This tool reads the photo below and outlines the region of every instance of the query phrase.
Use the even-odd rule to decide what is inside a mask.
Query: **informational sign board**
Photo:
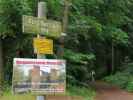
[[[53,40],[44,38],[34,38],[33,42],[34,48],[34,52],[38,54],[53,54]]]
[[[24,33],[39,34],[45,35],[50,37],[54,37],[57,38],[61,36],[62,30],[62,26],[61,22],[56,21],[52,20],[46,20],[45,18],[41,18],[30,16],[28,16],[24,15],[23,18],[23,31]]]
[[[28,59],[16,58],[14,59],[13,72],[13,78],[12,85],[13,91],[15,94],[18,93],[27,93],[44,94],[60,94],[65,93],[66,81],[66,71],[65,69],[66,65],[65,60],[61,60],[47,59]]]

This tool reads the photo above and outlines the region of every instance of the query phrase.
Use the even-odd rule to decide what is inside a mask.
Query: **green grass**
[[[131,73],[127,72],[117,72],[116,74],[108,76],[104,78],[104,81],[108,82],[110,84],[115,85],[122,89],[124,89],[130,92],[133,92],[133,75]]]
[[[93,100],[93,98],[95,95],[95,91],[93,89],[89,88],[79,87],[74,86],[70,86],[69,85],[68,90],[66,94],[68,96],[81,96],[85,99],[83,100]],[[14,95],[10,92],[12,91],[7,91],[3,93],[5,94],[4,95],[0,97],[0,100],[37,100],[35,98],[36,96],[31,94],[19,95]]]
[[[0,100],[35,100],[35,96],[29,95],[17,95],[7,94],[5,95],[0,97]]]
[[[93,99],[96,94],[95,90],[91,88],[87,87],[89,88],[82,87],[70,86],[69,86],[68,90],[67,95],[72,96],[81,96],[85,99],[83,100],[93,100]]]

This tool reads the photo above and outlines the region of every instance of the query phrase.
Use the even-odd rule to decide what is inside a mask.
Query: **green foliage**
[[[48,13],[49,17],[51,17],[57,20],[61,20],[63,18],[59,17],[63,15],[63,8],[61,4],[61,1],[64,2],[61,0],[47,0],[48,8]]]
[[[66,94],[64,95],[71,96],[80,96],[84,98],[83,100],[93,100],[93,98],[94,98],[96,94],[95,90],[90,87],[85,88],[87,87],[81,87],[73,86],[69,85],[67,88]],[[24,99],[29,100],[35,100],[36,96],[34,96],[31,94],[27,94],[21,95],[23,94],[19,95],[14,95],[11,93],[11,89],[7,90],[9,91],[5,91],[2,97],[0,97],[0,100],[19,100],[17,99],[22,100]]]
[[[0,31],[0,36],[6,37],[7,36],[14,36],[14,35],[17,31],[18,33],[20,28],[18,29],[17,30],[17,25],[20,25],[20,16],[19,9],[21,9],[20,5],[18,1],[10,0],[6,0],[8,1],[1,0],[0,3],[0,28],[1,26]]]
[[[21,14],[30,15],[35,16],[33,15],[37,15],[37,0],[20,0],[21,4],[22,7],[20,11],[21,11]]]
[[[120,29],[113,27],[111,27],[107,26],[109,27],[105,26],[104,28],[104,32],[103,37],[105,37],[105,39],[109,40],[113,42],[114,42],[115,45],[121,44],[122,45],[128,45],[128,40],[129,36],[128,38],[128,33],[125,32]]]
[[[92,54],[86,54],[78,53],[78,52],[76,53],[71,50],[67,49],[65,49],[65,52],[64,57],[67,61],[67,67],[68,65],[67,70],[67,79],[68,83],[75,84],[79,85],[78,84],[82,85],[80,84],[84,83],[84,85],[86,80],[86,83],[88,79],[89,81],[90,76],[90,72],[93,68],[93,61],[95,60],[95,56]]]
[[[126,67],[123,67],[125,68],[120,71],[122,72],[117,72],[116,74],[105,77],[104,80],[114,85],[116,85],[123,89],[125,89],[129,91],[129,92],[133,92],[133,73],[132,75],[133,68],[133,64],[131,63],[127,64]]]
[[[85,99],[83,100],[93,100],[96,94],[94,89],[93,89],[89,87],[81,87],[73,86],[69,85],[68,88],[67,95],[74,96],[81,96]]]
[[[22,58],[26,57],[24,58],[30,58],[34,57],[33,53],[32,40],[32,35],[31,37],[23,36],[19,36],[16,38],[6,38],[3,40],[3,44],[7,44],[5,45],[3,45],[3,51],[6,52],[4,56],[4,62],[5,60],[4,64],[5,66],[3,70],[4,72],[4,76],[6,77],[4,77],[6,81],[6,83],[11,84],[12,82],[12,78],[13,62],[13,58],[21,57],[19,56],[18,57],[18,52],[20,52],[21,50],[22,54],[21,56]]]
[[[95,59],[95,56],[92,54],[88,54],[76,53],[68,49],[65,49],[65,51],[64,58],[69,61],[71,62],[83,64],[87,64],[87,62]]]
[[[125,89],[129,81],[130,82],[132,77],[133,76],[128,73],[123,73],[119,72],[114,75],[108,76],[110,77],[105,77],[105,80],[110,83],[118,86],[121,88]]]
[[[133,79],[129,82],[128,83],[126,89],[127,90],[130,92],[133,92]]]
[[[0,31],[0,36],[2,36],[4,38],[9,36],[14,37],[19,33],[19,34],[22,33],[22,29],[21,29],[22,27],[21,22],[22,24],[21,18],[22,20],[22,15],[25,14],[31,15],[35,15],[36,11],[35,13],[36,10],[35,9],[37,5],[35,1],[37,0],[8,0],[4,1],[6,0],[1,0],[0,3],[0,28],[1,26]]]
[[[29,100],[35,100],[35,96],[31,95],[32,94],[19,95],[13,95],[10,90],[9,92],[5,92],[3,96],[0,97],[1,100],[19,100],[17,99],[22,100],[24,99]]]
[[[85,82],[89,79],[90,75],[89,74],[91,70],[96,70],[97,75],[100,77],[102,74],[107,72],[107,68],[112,65],[111,56],[111,46],[113,41],[114,47],[115,59],[114,66],[121,66],[124,61],[125,56],[129,56],[133,61],[133,55],[132,51],[133,47],[133,35],[132,37],[133,30],[132,25],[133,27],[133,16],[132,12],[133,8],[133,4],[132,0],[71,0],[72,4],[70,5],[69,14],[69,24],[67,32],[67,37],[65,37],[65,48],[70,48],[65,50],[64,58],[68,61],[67,73],[68,81],[73,83]],[[22,35],[22,23],[21,18],[23,14],[29,15],[33,15],[37,14],[37,0],[0,0],[0,37],[4,38],[3,42],[4,44],[4,59],[6,64],[4,68],[5,74],[9,74],[11,80],[12,70],[12,60],[16,55],[17,50],[20,49],[26,52],[23,57],[33,57],[32,40],[33,36],[27,35]],[[64,8],[63,1],[65,0],[40,0],[42,1],[46,1],[48,5],[48,10],[47,14],[49,19],[59,20],[61,21],[63,17],[63,12]],[[120,78],[121,82],[117,83],[119,79],[115,79],[115,83],[119,85],[124,88],[123,84],[127,84],[126,79],[128,78],[124,75],[128,75],[128,73],[119,73],[115,75]],[[113,81],[113,76],[111,76],[110,80]],[[129,81],[129,88],[131,83]],[[128,70],[129,73],[132,70]]]

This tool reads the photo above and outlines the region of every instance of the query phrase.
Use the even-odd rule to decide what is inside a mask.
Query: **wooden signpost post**
[[[46,8],[46,3],[44,2],[39,2],[38,5],[38,18],[45,18],[46,20],[47,16],[46,18],[47,9],[46,11],[47,6]],[[38,96],[37,95],[36,100],[46,100],[46,96]],[[37,56],[37,58],[41,58],[42,57],[39,53]],[[38,32],[37,37],[38,39],[40,36]],[[44,36],[44,38],[45,38],[45,37]],[[44,58],[45,58],[45,57],[44,56]]]
[[[37,55],[37,58],[42,59],[40,58],[45,58],[45,55],[43,54],[53,54],[53,40],[46,39],[45,37],[41,37],[40,35],[42,35],[50,37],[59,38],[61,36],[62,30],[62,26],[61,22],[56,21],[52,20],[48,20],[46,16],[47,9],[46,9],[47,7],[45,2],[39,2],[38,5],[38,17],[28,16],[24,15],[23,18],[23,32],[29,34],[33,34],[37,35],[37,38],[34,38],[34,50]],[[46,97],[44,96],[37,96],[36,100],[46,100]]]

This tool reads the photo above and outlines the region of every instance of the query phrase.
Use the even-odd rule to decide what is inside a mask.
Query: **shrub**
[[[116,85],[123,89],[125,89],[127,85],[130,80],[130,79],[132,76],[128,73],[117,72],[115,75],[111,75],[104,78],[105,81],[110,83],[114,85]]]
[[[111,83],[111,84],[119,86],[121,88],[126,90],[130,92],[133,92],[133,63],[129,63],[121,67],[120,72],[117,72],[116,74],[108,76],[104,78],[105,81]]]
[[[67,89],[68,87],[67,95],[72,96],[81,96],[85,99],[83,100],[93,100],[93,98],[94,98],[96,94],[95,90],[89,87],[83,87],[77,86],[79,87],[75,86],[69,85],[68,85]]]
[[[90,72],[93,68],[93,62],[95,59],[95,55],[93,54],[84,54],[77,52],[71,51],[73,50],[65,49],[64,58],[65,59],[67,60],[67,79],[68,83],[75,84],[79,84],[77,85],[87,82],[89,80],[90,76],[89,74]]]
[[[130,92],[133,92],[133,80],[129,82],[128,83],[126,89],[127,90]]]

